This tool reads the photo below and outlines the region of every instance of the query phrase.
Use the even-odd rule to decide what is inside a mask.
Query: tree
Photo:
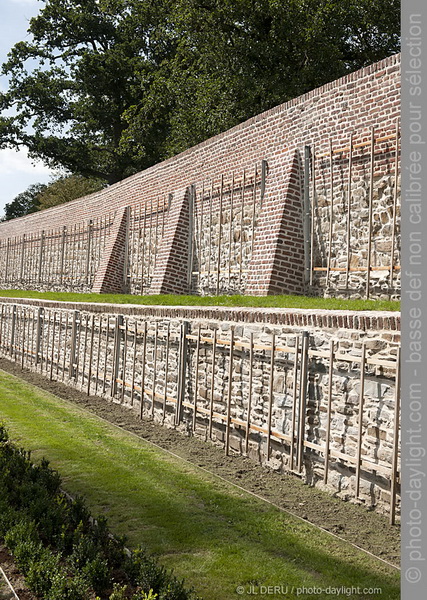
[[[101,180],[92,178],[86,178],[80,175],[67,175],[58,178],[44,188],[38,196],[38,210],[43,210],[85,196],[102,189],[106,185]]]
[[[31,20],[29,30],[33,40],[16,44],[2,70],[11,78],[8,91],[0,95],[0,109],[15,109],[15,115],[0,118],[0,147],[26,145],[34,157],[42,158],[52,166],[63,166],[74,173],[103,179],[112,183],[220,132],[260,112],[399,50],[400,4],[399,0],[46,0],[39,16]]]
[[[15,109],[15,114],[0,119],[0,147],[24,145],[28,147],[30,156],[42,158],[52,167],[62,166],[71,171],[86,176],[104,179],[109,183],[113,183],[157,161],[157,149],[144,142],[123,148],[120,141],[126,133],[127,123],[123,116],[127,109],[137,102],[162,56],[162,44],[158,44],[152,33],[162,14],[162,0],[45,0],[45,5],[38,16],[30,20],[29,31],[33,39],[28,42],[20,42],[13,47],[3,68],[3,73],[9,76],[9,90],[0,96],[0,109]],[[148,134],[147,139],[151,141],[150,130],[151,124],[147,123],[144,129]]]
[[[162,64],[158,74],[157,83],[161,91],[154,95],[170,98],[170,132],[166,143],[168,153],[178,152],[250,117],[366,65],[397,52],[400,46],[400,2],[395,0],[239,0],[182,0],[174,4],[171,20],[175,25],[175,35],[179,41],[174,57]],[[142,119],[133,118],[131,126],[136,140],[141,122],[146,116],[142,108]]]
[[[4,220],[6,221],[32,213],[38,210],[39,195],[44,191],[47,186],[41,183],[37,183],[31,185],[23,192],[16,196],[12,202],[5,205],[5,211]]]
[[[105,182],[101,180],[93,178],[87,178],[80,175],[73,174],[69,175],[60,175],[55,178],[48,184],[37,183],[31,185],[23,192],[17,196],[12,202],[5,205],[5,212],[4,221],[23,216],[73,200],[103,189]]]

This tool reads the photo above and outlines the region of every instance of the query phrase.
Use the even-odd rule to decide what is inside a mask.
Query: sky
[[[0,150],[0,218],[3,214],[5,204],[10,202],[20,193],[24,191],[33,183],[46,183],[50,180],[52,172],[48,167],[41,162],[35,163],[29,159],[24,148],[17,152],[11,149]],[[8,52],[16,42],[26,39],[28,25],[30,18],[36,15],[43,6],[43,2],[39,0],[0,0],[0,65],[6,60]],[[0,89],[4,92],[7,88],[7,78],[0,76]]]

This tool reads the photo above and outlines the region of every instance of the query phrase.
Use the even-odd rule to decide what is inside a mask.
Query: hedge
[[[126,550],[124,538],[116,538],[111,535],[105,517],[92,518],[82,497],[70,498],[61,488],[61,478],[44,458],[38,465],[33,463],[29,452],[14,445],[10,440],[6,428],[0,424],[0,536],[14,557],[18,567],[24,575],[28,588],[41,600],[199,600],[193,590],[188,588],[169,571],[160,565],[142,547],[132,551]]]

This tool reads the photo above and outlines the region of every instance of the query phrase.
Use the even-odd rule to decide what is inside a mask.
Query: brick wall
[[[345,147],[353,131],[355,144],[369,141],[370,128],[374,126],[376,138],[387,138],[376,161],[375,184],[375,210],[385,233],[373,247],[378,269],[382,266],[381,249],[386,243],[384,236],[390,235],[380,214],[390,214],[390,203],[399,181],[393,179],[393,136],[400,110],[400,55],[394,55],[263,113],[178,155],[97,193],[55,208],[0,224],[0,241],[47,229],[53,229],[87,221],[124,207],[148,203],[155,204],[159,197],[166,197],[176,190],[188,189],[193,184],[198,191],[205,182],[218,184],[222,175],[231,179],[232,173],[251,172],[255,164],[267,161],[268,167],[263,204],[258,210],[253,255],[245,255],[253,264],[260,266],[261,256],[267,253],[273,262],[267,267],[269,284],[250,279],[242,292],[261,294],[276,292],[298,292],[302,290],[303,272],[301,181],[304,146],[309,145],[318,155],[327,154],[329,148]],[[332,267],[343,265],[342,234],[345,217],[345,171],[337,162],[335,206],[341,205],[333,225],[332,240],[328,240],[327,222],[330,217],[330,199],[326,195],[332,176],[321,163],[316,174],[318,187],[321,191],[314,230],[315,240],[314,254],[324,267],[328,251],[334,259]],[[357,218],[369,188],[369,157],[367,149],[365,158],[355,170],[359,186],[352,215]],[[343,285],[338,277],[331,277],[327,283],[321,274],[314,281],[315,291],[323,293],[336,279],[336,289]],[[359,242],[355,240],[359,255],[353,261],[364,268],[366,236]],[[388,291],[389,282],[380,282],[374,292],[379,296]],[[353,228],[356,233],[365,231],[368,216],[361,216],[362,222]],[[362,282],[351,274],[353,291],[361,288]],[[266,247],[269,230],[276,231],[278,237]],[[167,219],[165,236],[171,235],[167,227],[176,227],[172,220]],[[219,194],[213,198],[213,209],[218,210]],[[175,194],[171,207],[171,216],[174,202],[182,202]],[[335,158],[344,160],[343,155],[336,153]],[[396,238],[396,253],[398,253],[398,228]]]

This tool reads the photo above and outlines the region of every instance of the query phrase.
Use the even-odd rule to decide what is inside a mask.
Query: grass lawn
[[[374,595],[389,600],[400,598],[398,571],[338,539],[318,530],[313,526],[284,513],[265,503],[139,439],[114,427],[75,405],[44,392],[0,370],[0,418],[8,429],[12,440],[32,451],[33,461],[46,456],[63,477],[67,491],[84,495],[94,516],[106,513],[113,533],[128,535],[128,546],[134,547],[141,543],[163,563],[196,589],[207,600],[229,600],[250,594],[252,584],[254,596],[260,586],[283,586],[279,594],[269,593],[268,598],[297,598],[297,588],[355,587],[360,589],[360,593],[334,593],[335,598],[360,598],[375,597],[363,592],[363,588],[381,588],[383,593]],[[331,594],[317,592],[315,598],[329,599]],[[243,586],[243,593],[236,592],[237,586]],[[312,597],[301,593],[299,597]]]
[[[120,304],[193,306],[215,306],[284,308],[354,310],[361,311],[373,310],[388,311],[400,311],[400,302],[396,301],[376,300],[350,300],[338,298],[326,298],[284,295],[270,296],[203,296],[181,295],[154,295],[144,296],[117,294],[68,293],[50,292],[41,292],[17,290],[0,290],[0,297],[29,298],[74,302],[92,302]]]

